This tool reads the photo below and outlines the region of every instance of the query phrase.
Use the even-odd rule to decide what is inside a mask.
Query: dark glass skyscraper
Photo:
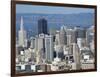
[[[38,20],[38,34],[44,33],[42,34],[48,34],[47,25],[47,20],[43,18],[42,18]]]

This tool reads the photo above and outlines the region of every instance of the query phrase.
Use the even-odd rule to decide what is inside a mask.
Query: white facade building
[[[74,61],[74,65],[73,69],[78,69],[76,70],[81,69],[80,56],[80,51],[78,45],[75,43],[73,43],[73,55]]]
[[[51,35],[46,35],[45,38],[45,50],[46,60],[51,61],[53,61],[53,57],[54,55],[53,54],[54,50],[53,45],[54,47],[53,42],[53,36]]]
[[[27,41],[26,30],[25,32],[24,27],[23,23],[24,25],[23,21],[23,17],[21,17],[21,21],[20,28],[18,35],[19,40],[18,38],[19,42],[19,46],[26,47],[27,47],[26,44],[27,46]]]
[[[86,39],[84,38],[77,38],[77,43],[80,49],[86,46]]]
[[[53,40],[53,36],[52,35],[40,34],[39,35],[36,39],[35,37],[35,47],[37,59],[38,63],[40,60],[43,60],[43,62],[45,58],[46,61],[53,61],[53,55],[54,57],[53,52],[54,52],[54,48],[53,44],[54,46]],[[40,58],[41,58],[42,59],[40,59]]]

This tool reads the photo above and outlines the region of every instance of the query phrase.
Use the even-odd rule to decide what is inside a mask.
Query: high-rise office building
[[[77,70],[76,69],[78,70],[81,69],[80,56],[80,51],[78,45],[75,43],[73,43],[73,54],[74,62],[73,67],[74,65],[73,69]]]
[[[27,46],[27,41],[26,30],[25,32],[24,27],[23,23],[24,25],[23,21],[23,17],[21,17],[21,21],[20,28],[18,35],[19,40],[18,38],[19,42],[19,46],[26,47],[27,47],[26,44]]]
[[[30,48],[34,49],[35,47],[35,38],[33,37],[31,37],[30,42]]]
[[[72,32],[72,43],[77,43],[77,32],[78,31],[74,30]]]
[[[35,37],[35,51],[39,50],[38,49],[38,37]]]
[[[77,43],[80,49],[86,46],[86,38],[77,38]]]
[[[69,51],[68,54],[71,55],[73,54],[73,44],[71,44],[67,47],[69,47]]]
[[[77,38],[86,38],[86,29],[82,29],[81,28],[77,29]]]
[[[77,31],[73,29],[67,29],[66,31],[67,41],[67,45],[70,45],[72,43],[77,43]]]
[[[86,34],[86,43],[88,47],[90,47],[90,43],[91,43],[93,39],[94,41],[94,26],[91,26],[91,27],[87,29]]]
[[[39,63],[42,61],[40,60],[53,61],[53,55],[54,57],[53,52],[54,52],[53,43],[53,36],[52,35],[40,34],[39,35],[35,40],[35,46],[37,59],[38,62],[36,63]],[[39,62],[39,61],[40,61],[40,62]]]
[[[45,45],[44,41],[45,35],[43,34],[39,34],[39,36],[36,36],[35,39],[35,50],[40,50],[45,48],[44,45]]]
[[[44,44],[45,46],[44,39],[45,35],[43,34],[38,34],[40,35],[36,37],[35,40],[35,51],[37,64],[40,63],[44,62],[43,61],[45,50]]]
[[[60,32],[60,45],[66,45],[67,44],[67,40],[65,28],[66,27],[62,26]]]
[[[75,31],[77,31],[77,43],[80,49],[85,46],[86,46],[86,29],[82,28],[79,28]]]
[[[53,57],[54,59],[53,55],[54,57],[53,53],[54,51],[53,44],[53,36],[51,35],[45,35],[45,52],[46,60],[49,61],[53,61]]]
[[[69,46],[72,42],[72,35],[67,35],[67,45]]]
[[[43,18],[42,18],[38,20],[38,34],[44,33],[42,34],[48,34],[48,29],[47,24],[47,20]]]
[[[81,26],[78,26],[74,27],[74,29],[75,30],[77,34],[77,38],[86,38],[86,28],[85,27],[83,28],[79,27]]]
[[[58,31],[56,31],[55,40],[55,45],[60,45],[60,32]]]
[[[43,49],[44,39],[44,37],[39,37],[38,40],[38,50],[39,50]]]
[[[54,48],[57,54],[55,55],[62,59],[64,56],[63,46],[59,45],[56,45]]]

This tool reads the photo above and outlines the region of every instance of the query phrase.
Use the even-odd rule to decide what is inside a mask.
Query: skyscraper
[[[78,34],[77,38],[86,38],[86,30],[84,29],[79,28],[78,30],[77,28],[77,34],[78,32],[77,36]]]
[[[67,43],[66,33],[65,28],[66,27],[62,26],[60,32],[60,45],[66,45]]]
[[[67,41],[67,45],[70,45],[72,43],[77,43],[77,31],[73,29],[67,29],[66,31]]]
[[[21,20],[20,29],[18,35],[19,40],[18,38],[19,42],[19,46],[26,47],[27,43],[26,30],[25,32],[24,27],[23,23],[24,25],[23,21],[23,17],[21,15]]]
[[[37,63],[42,63],[42,61],[44,57],[43,55],[45,50],[44,49],[44,36],[46,35],[42,34],[38,34],[40,35],[36,37],[35,40],[35,47],[36,59]]]
[[[76,69],[78,70],[81,69],[80,56],[80,51],[78,45],[75,43],[73,43],[73,55],[74,61],[74,65],[73,69],[77,70]]]
[[[42,18],[38,20],[38,34],[44,33],[42,34],[48,34],[47,25],[47,20],[43,18]]]
[[[77,43],[80,49],[86,46],[86,38],[77,38]]]
[[[34,50],[35,46],[35,38],[33,37],[31,37],[30,41],[31,45],[30,43],[30,48],[33,48]]]
[[[53,44],[53,36],[51,35],[46,35],[45,38],[45,52],[46,60],[49,61],[53,61],[53,55],[54,57],[53,53],[54,51]]]
[[[55,45],[60,45],[60,32],[58,31],[56,31],[55,40]]]
[[[90,42],[91,44],[92,40],[94,40],[94,33],[95,35],[94,30],[94,26],[91,26],[91,27],[87,29],[86,34],[86,43],[89,48],[90,46]]]
[[[80,49],[85,46],[86,46],[86,29],[84,28],[77,28],[75,29],[77,33],[77,43]]]
[[[53,43],[53,36],[52,35],[40,34],[39,35],[35,40],[35,46],[37,59],[37,63],[39,63],[43,60],[49,61],[53,61],[53,50],[54,52]]]
[[[67,45],[69,46],[72,42],[72,35],[67,35]]]
[[[60,45],[56,45],[54,48],[57,54],[55,55],[62,59],[64,55],[63,48],[64,47]]]

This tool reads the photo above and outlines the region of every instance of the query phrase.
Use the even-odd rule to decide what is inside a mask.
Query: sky
[[[67,14],[80,13],[94,13],[94,9],[86,8],[77,8],[69,7],[65,7],[51,6],[46,6],[38,5],[34,5],[20,4],[16,4],[16,13],[37,13],[50,14]]]

